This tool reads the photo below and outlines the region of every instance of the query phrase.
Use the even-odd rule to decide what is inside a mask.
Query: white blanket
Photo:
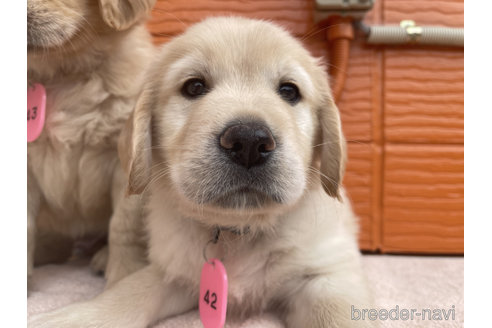
[[[439,327],[454,328],[463,327],[464,318],[463,311],[464,261],[462,257],[428,257],[377,255],[364,255],[363,263],[375,296],[376,310],[385,309],[389,311],[398,307],[399,312],[403,309],[415,309],[419,313],[427,309],[432,310],[441,309],[448,315],[454,308],[454,319],[443,320],[424,320],[420,317],[414,315],[414,320],[380,320],[382,327]],[[34,272],[34,277],[28,299],[28,316],[56,309],[72,303],[90,299],[102,291],[104,284],[103,278],[92,274],[86,262],[79,261],[61,265],[49,265],[36,268]],[[282,323],[274,314],[265,314],[249,318],[243,322],[228,322],[226,328],[284,328]],[[197,311],[192,311],[181,315],[161,321],[153,328],[202,328]]]

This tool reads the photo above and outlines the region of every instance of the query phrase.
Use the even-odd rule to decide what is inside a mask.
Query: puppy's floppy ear
[[[116,30],[125,30],[140,20],[146,17],[150,12],[155,3],[156,0],[99,0],[99,3],[102,17],[105,23]]]
[[[128,179],[127,194],[140,194],[145,188],[150,180],[152,156],[151,145],[152,141],[150,91],[144,90],[139,97],[134,111],[128,119],[124,128],[121,133],[118,143],[118,151],[121,162]]]
[[[318,86],[322,88],[320,91],[321,97],[321,105],[318,110],[318,115],[321,138],[321,164],[320,168],[321,174],[321,180],[323,187],[327,194],[340,200],[340,186],[344,175],[346,158],[346,143],[342,132],[340,116],[331,94],[328,82],[328,77],[324,70],[321,76],[321,80],[318,80]]]

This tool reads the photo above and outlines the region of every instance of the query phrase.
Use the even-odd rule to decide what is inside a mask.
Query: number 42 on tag
[[[224,326],[225,322],[227,307],[227,293],[228,285],[227,274],[224,266],[220,260],[216,259],[211,259],[210,261],[205,263],[202,269],[200,284],[200,293],[199,306],[200,318],[205,328],[221,328]]]

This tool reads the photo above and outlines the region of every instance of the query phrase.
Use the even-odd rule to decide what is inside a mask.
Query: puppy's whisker
[[[74,44],[70,38],[66,40],[66,41],[75,53],[76,50],[77,52],[77,50]],[[62,43],[59,47],[59,49],[63,52],[61,53],[65,53],[65,55],[68,55],[70,53]]]
[[[355,143],[364,145],[368,144],[368,142],[360,140],[350,139],[346,139],[347,142],[351,143]]]
[[[310,38],[319,33],[330,29],[336,26],[342,25],[344,25],[340,23],[338,24],[334,24],[318,29],[311,30],[307,32],[304,36],[300,37],[301,42],[302,41],[305,41]]]
[[[177,35],[162,33],[152,32],[152,35],[155,36],[161,36],[171,38],[176,36]]]
[[[339,183],[337,182],[332,178],[324,174],[318,169],[315,168],[311,166],[309,166],[308,169],[313,172],[318,174],[331,182],[337,186],[337,188],[340,187]],[[321,182],[322,183],[323,183],[322,179]],[[325,185],[324,187],[326,187]]]
[[[166,168],[164,168],[154,174],[152,178],[149,182],[148,185],[150,185],[156,182],[170,173],[170,171]]]
[[[156,8],[155,7],[152,11],[157,13],[161,13],[172,17],[176,19],[176,20],[182,24],[185,29],[190,25],[185,23],[180,19],[180,18],[172,13],[165,10],[160,9]]]
[[[333,67],[341,71],[346,74],[347,74],[347,70],[343,70],[342,68],[327,61],[322,65],[325,65],[327,67]]]
[[[314,148],[319,147],[325,145],[333,144],[337,144],[340,142],[338,141],[328,141],[326,142],[320,143],[313,146],[311,147]],[[355,143],[365,145],[368,143],[360,140],[350,139],[345,140],[349,143]]]
[[[152,185],[169,174],[170,172],[171,171],[166,168],[165,168],[154,174],[154,175],[152,178],[146,186],[143,191],[142,194],[145,194],[150,186]]]
[[[150,172],[153,172],[154,170],[163,166],[167,166],[169,164],[166,162],[160,162],[155,164],[150,167]]]
[[[91,31],[93,36],[99,37],[99,35],[95,29],[92,25],[82,14],[78,14],[79,17],[85,22],[85,26]]]
[[[311,147],[314,148],[319,147],[325,145],[337,144],[340,142],[336,141],[329,141],[325,142],[322,143],[318,144],[317,144]]]
[[[187,148],[184,146],[152,146],[148,147],[142,148],[144,151],[153,150],[165,150],[163,151],[170,150],[174,150],[191,151],[195,151],[193,150],[195,149]]]

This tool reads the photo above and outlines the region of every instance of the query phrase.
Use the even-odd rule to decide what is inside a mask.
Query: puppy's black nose
[[[232,161],[249,169],[250,167],[262,164],[265,162],[271,153],[276,147],[276,143],[270,130],[265,125],[258,123],[246,123],[229,126],[220,137],[220,145],[227,153]]]

